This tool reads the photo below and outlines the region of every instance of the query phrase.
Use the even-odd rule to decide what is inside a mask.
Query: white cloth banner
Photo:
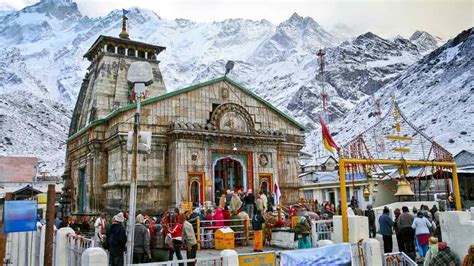
[[[281,253],[281,265],[289,266],[320,265],[333,265],[350,266],[352,261],[351,243],[344,243],[342,244],[333,245],[317,248],[305,249],[301,249],[290,251],[286,251]]]

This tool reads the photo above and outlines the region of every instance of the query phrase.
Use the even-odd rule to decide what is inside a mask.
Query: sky
[[[324,26],[346,25],[356,33],[373,32],[384,37],[392,37],[398,35],[408,37],[416,30],[424,30],[445,39],[453,37],[463,30],[474,26],[474,0],[364,0],[293,0],[242,0],[238,1],[224,0],[75,0],[81,12],[86,15],[93,17],[105,15],[114,9],[128,8],[134,6],[150,9],[156,12],[160,17],[168,19],[184,18],[200,22],[207,22],[220,21],[230,18],[243,18],[257,20],[266,19],[277,25],[288,18],[295,12],[302,16],[311,16],[320,24]],[[18,9],[34,3],[39,0],[0,0],[0,7],[10,6]]]

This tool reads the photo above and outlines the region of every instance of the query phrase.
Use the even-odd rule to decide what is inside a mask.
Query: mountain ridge
[[[348,38],[327,30],[312,18],[294,14],[277,25],[264,20],[230,19],[209,23],[181,19],[167,20],[152,11],[139,8],[130,8],[128,30],[133,40],[141,41],[168,47],[159,57],[162,73],[169,91],[214,78],[223,75],[226,60],[234,60],[237,64],[229,76],[292,116],[308,128],[306,150],[313,153],[318,144],[318,115],[321,111],[319,96],[323,86],[329,95],[329,107],[332,114],[330,121],[333,128],[363,102],[384,87],[395,82],[411,65],[426,57],[427,53],[416,44],[405,38],[385,39],[373,33],[366,33],[354,38]],[[13,19],[4,24],[5,18],[0,17],[0,33],[10,32],[0,43],[0,97],[10,97],[17,92],[27,91],[29,97],[21,96],[25,100],[31,98],[32,103],[39,104],[39,100],[46,97],[48,105],[56,103],[65,108],[63,114],[54,111],[54,119],[43,116],[37,117],[39,126],[45,121],[58,121],[65,129],[47,133],[51,143],[67,138],[67,125],[64,121],[68,119],[89,63],[81,57],[99,35],[117,36],[121,28],[121,10],[113,10],[103,17],[91,18],[76,13],[77,5],[72,3],[65,8],[70,8],[71,14],[63,14],[58,17],[35,12],[22,16],[21,10],[9,14]],[[18,139],[21,135],[17,131],[27,129],[20,127],[16,129],[4,123],[0,123],[0,133],[5,134],[13,145],[6,145],[6,141],[0,139],[0,153],[11,154],[24,150],[35,154],[35,149],[26,150],[21,147],[15,148],[15,142],[34,147],[34,138],[29,138],[24,143]],[[43,167],[52,173],[61,174],[63,162],[56,159],[65,154],[64,145],[58,150],[52,150],[49,158],[43,145],[39,145],[37,153],[48,165]],[[314,53],[324,44],[326,51],[326,71],[324,84],[318,74],[319,62]],[[25,106],[17,102],[11,102],[8,107],[0,108],[1,114],[8,115],[8,108],[12,108],[17,120],[22,118],[20,110]],[[47,5],[55,4],[47,1]]]

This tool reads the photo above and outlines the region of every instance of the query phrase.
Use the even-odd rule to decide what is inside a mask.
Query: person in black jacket
[[[126,231],[123,225],[124,220],[124,216],[122,212],[114,216],[112,220],[112,224],[106,233],[106,240],[104,243],[103,247],[109,251],[110,258],[109,259],[109,264],[112,266],[124,266],[124,258],[123,256],[126,249],[127,238]]]
[[[251,189],[249,189],[245,197],[244,198],[245,209],[250,219],[252,219],[254,215],[254,210],[255,198],[253,194]]]
[[[265,221],[265,220],[258,209],[257,211],[253,218],[252,219],[252,228],[254,232],[254,244],[253,242],[254,250],[255,252],[259,252],[263,251],[263,232],[262,228]]]
[[[370,204],[368,205],[367,206],[367,210],[365,210],[365,216],[368,217],[369,227],[369,237],[371,238],[375,238],[376,236],[376,222],[375,213],[373,209],[371,204]]]

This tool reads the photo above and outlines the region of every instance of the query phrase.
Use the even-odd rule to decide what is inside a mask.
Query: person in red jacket
[[[213,217],[213,225],[215,230],[217,230],[223,227],[224,227],[224,217],[222,208],[217,208]]]
[[[231,220],[230,222],[231,216],[231,214],[227,206],[224,209],[223,213],[224,221],[224,225],[227,227],[231,225]]]
[[[167,232],[171,234],[172,242],[172,247],[170,247],[169,258],[170,262],[172,260],[175,252],[178,259],[178,260],[182,260],[183,258],[181,253],[181,249],[183,245],[182,236],[182,225],[183,224],[178,221],[177,221],[173,228],[169,229]],[[180,214],[183,215],[185,214]]]

